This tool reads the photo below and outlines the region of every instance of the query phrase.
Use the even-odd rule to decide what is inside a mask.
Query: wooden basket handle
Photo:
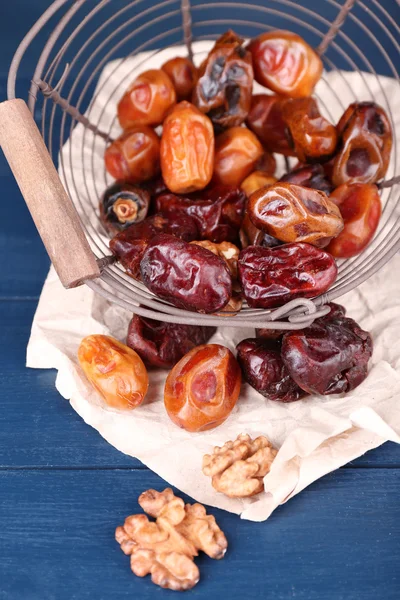
[[[30,211],[37,228],[51,260],[64,287],[69,288],[82,284],[85,280],[100,277],[100,271],[83,231],[79,217],[73,204],[63,186],[41,135],[25,102],[21,98],[0,103],[0,144]]]

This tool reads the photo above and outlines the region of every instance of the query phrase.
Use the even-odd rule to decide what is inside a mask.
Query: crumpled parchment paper
[[[84,377],[76,358],[78,346],[84,336],[97,333],[110,334],[124,341],[131,314],[95,295],[87,286],[64,291],[52,267],[45,283],[34,320],[27,350],[27,367],[57,369],[56,387],[83,419],[119,450],[140,460],[167,481],[200,502],[236,513],[249,520],[260,521],[267,519],[274,509],[320,477],[389,440],[400,442],[400,257],[398,256],[362,285],[339,300],[346,306],[349,315],[371,332],[374,342],[374,351],[368,378],[355,390],[345,396],[311,397],[294,403],[284,404],[268,401],[245,383],[238,404],[226,422],[214,430],[196,434],[187,433],[173,424],[167,416],[163,402],[163,387],[167,371],[153,370],[150,374],[150,389],[144,405],[129,413],[120,413],[109,410]],[[279,450],[270,472],[264,479],[266,492],[245,500],[230,499],[215,491],[201,470],[203,455],[243,432],[255,437],[263,433]],[[105,186],[103,161],[104,141],[93,136],[78,125],[62,151],[60,174],[75,202],[78,189],[81,205],[78,210],[93,203],[92,195]],[[103,128],[107,129],[115,118],[115,109],[120,93],[112,92],[121,80],[133,72],[140,59],[136,57],[122,62],[115,61],[106,65],[98,85],[98,93],[91,108],[91,118],[100,116]],[[369,99],[371,89],[379,102],[379,95],[385,92],[396,113],[399,105],[397,83],[382,76],[379,86],[374,78],[353,73],[323,75],[337,89],[344,104],[354,101],[350,90],[357,87],[359,97]],[[254,329],[220,328],[211,341],[225,345],[232,350],[241,339],[254,336]],[[316,92],[321,101],[326,100],[333,118],[339,119],[341,110],[322,80]],[[149,59],[145,68],[157,67],[174,54],[185,52],[180,48],[173,52],[166,50],[161,58]],[[86,210],[95,228],[97,218],[94,208]],[[209,42],[199,42],[197,48],[208,50]],[[112,124],[113,133],[118,134],[118,124]],[[103,109],[106,97],[110,103]],[[343,86],[343,76],[348,85]]]

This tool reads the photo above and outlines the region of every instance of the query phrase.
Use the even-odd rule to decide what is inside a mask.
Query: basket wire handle
[[[20,98],[0,103],[0,144],[26,202],[51,260],[64,287],[69,288],[78,286],[86,280],[100,277],[100,270],[95,257],[84,234],[79,217],[73,204],[63,186],[41,135],[25,102]]]
[[[328,47],[335,37],[341,28],[349,13],[355,4],[356,0],[346,0],[335,20],[333,21],[331,26],[319,45],[316,49],[317,54],[321,56],[325,53]]]

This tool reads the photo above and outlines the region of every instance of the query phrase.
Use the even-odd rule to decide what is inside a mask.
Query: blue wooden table
[[[5,160],[0,156],[1,217],[0,222],[0,242],[1,262],[0,295],[0,595],[0,600],[118,600],[124,598],[172,597],[173,592],[162,591],[151,584],[150,580],[135,578],[129,568],[129,562],[114,540],[114,529],[127,515],[138,511],[137,496],[150,487],[163,490],[165,482],[138,462],[119,453],[83,422],[54,388],[55,372],[25,369],[25,350],[36,305],[49,264],[46,254]],[[222,562],[200,557],[201,582],[189,593],[192,598],[206,599],[222,596],[240,600],[251,598],[322,600],[398,600],[400,596],[400,446],[388,443],[317,482],[275,512],[267,522],[260,524],[244,522],[234,515],[211,509],[228,538],[230,549]],[[14,0],[0,7],[0,96],[5,99],[5,79],[12,52],[22,35],[47,5],[47,1]]]

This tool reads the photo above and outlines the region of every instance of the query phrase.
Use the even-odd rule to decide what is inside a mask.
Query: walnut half
[[[193,560],[200,550],[212,558],[219,559],[223,557],[227,548],[227,540],[217,524],[214,517],[206,514],[205,508],[200,504],[184,504],[183,500],[175,496],[172,489],[168,488],[161,492],[149,490],[141,494],[138,501],[142,509],[157,520],[151,523],[146,515],[142,514],[128,516],[123,526],[116,528],[115,537],[124,553],[131,556],[131,568],[135,575],[142,577],[150,573],[153,583],[161,587],[179,591],[190,589],[196,585],[200,577],[199,571]]]
[[[240,434],[235,441],[229,441],[221,447],[215,447],[212,455],[205,455],[203,459],[203,465],[202,469],[204,474],[212,477],[212,484],[215,489],[230,497],[237,498],[252,496],[264,490],[263,478],[269,471],[277,452],[266,437],[260,436],[253,440],[246,434]]]

